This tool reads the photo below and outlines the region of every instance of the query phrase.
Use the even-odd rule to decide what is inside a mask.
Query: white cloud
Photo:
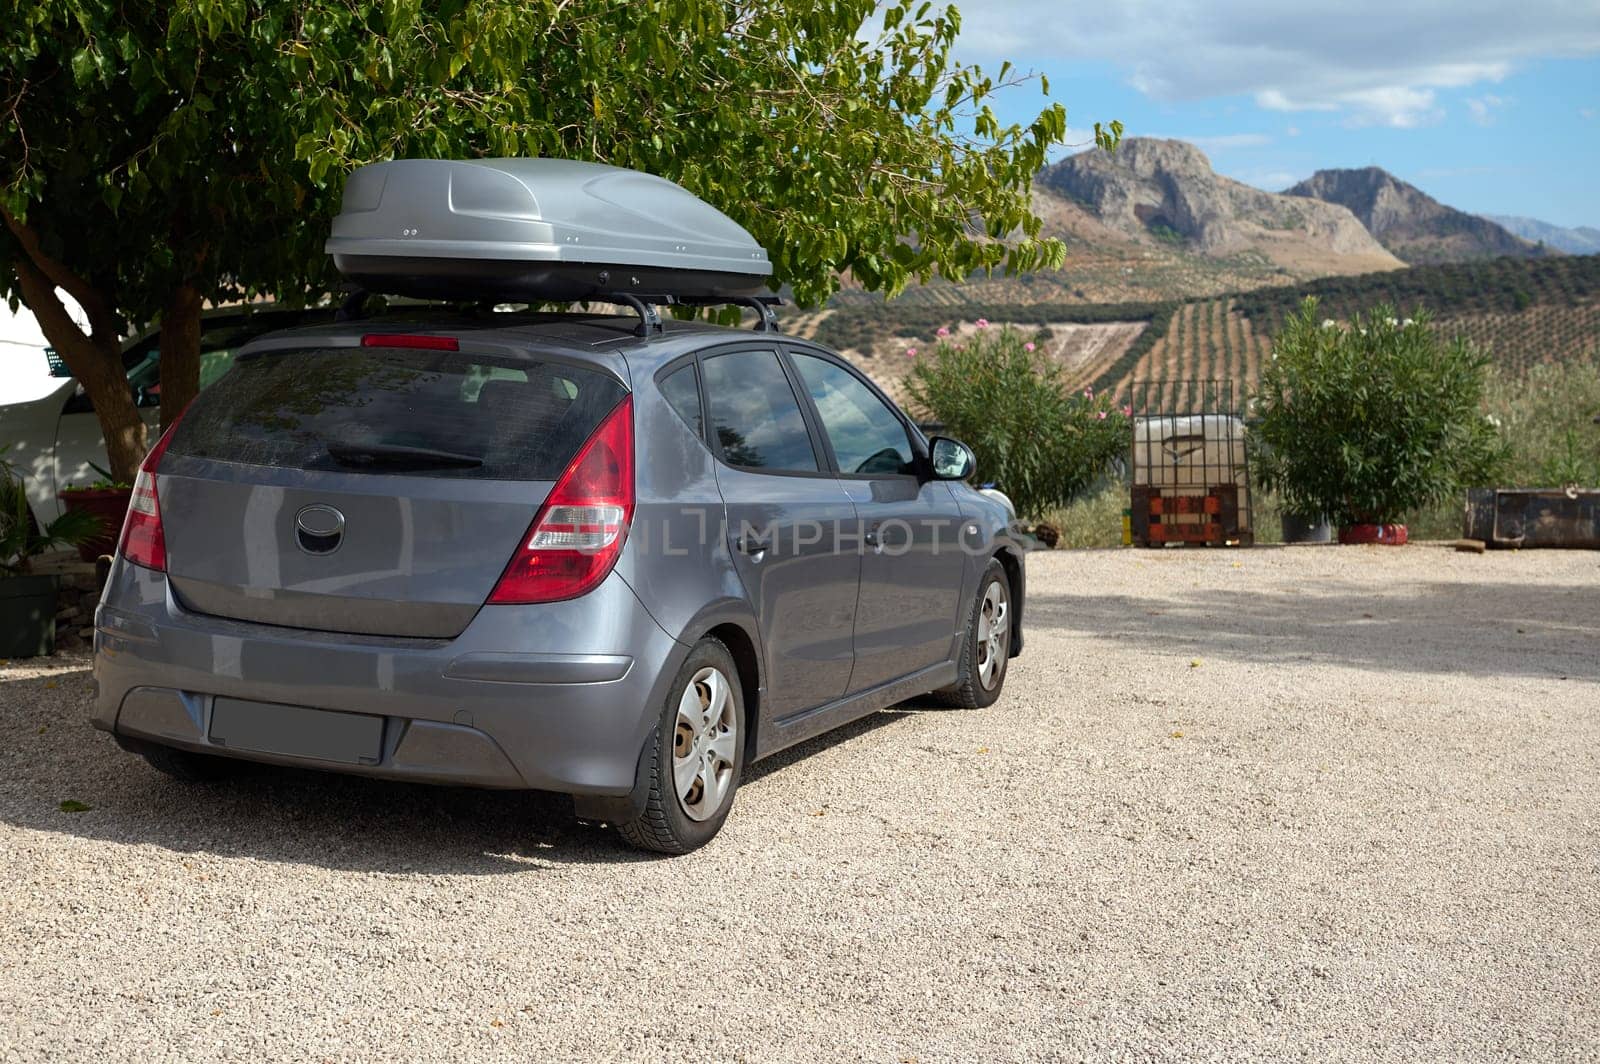
[[[1467,98],[1466,102],[1471,120],[1481,126],[1489,126],[1495,124],[1495,112],[1504,106],[1506,101],[1497,95],[1486,93],[1483,97]]]
[[[1563,0],[1528,0],[1514,5],[1495,0],[1350,0],[1346,3],[1293,5],[1274,0],[1128,0],[1104,6],[1048,0],[956,0],[963,16],[962,50],[977,57],[996,56],[1025,62],[1103,60],[1118,68],[1135,88],[1160,101],[1180,101],[1246,95],[1268,110],[1338,112],[1348,124],[1411,128],[1442,118],[1436,91],[1501,81],[1519,64],[1541,57],[1581,56],[1600,53],[1600,17],[1593,4]]]
[[[1579,116],[1585,120],[1592,120],[1596,114],[1596,109],[1591,107],[1584,107],[1579,109]]]
[[[1387,86],[1345,94],[1342,101],[1348,114],[1344,124],[1353,127],[1378,125],[1406,129],[1435,124],[1443,118],[1443,109],[1436,105],[1436,95],[1433,89],[1422,89],[1405,86]]]
[[[1291,137],[1299,137],[1302,131],[1296,126],[1290,124],[1285,131],[1287,136]]]

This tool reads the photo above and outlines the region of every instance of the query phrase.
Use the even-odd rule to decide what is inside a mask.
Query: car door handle
[[[771,541],[751,534],[745,534],[736,541],[737,550],[758,560],[769,549]]]

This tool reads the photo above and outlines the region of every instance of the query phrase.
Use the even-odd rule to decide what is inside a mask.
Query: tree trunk
[[[146,452],[147,434],[128,384],[122,361],[122,343],[114,307],[114,294],[69,269],[46,251],[38,233],[0,205],[0,220],[12,233],[21,251],[12,258],[18,289],[46,337],[83,388],[94,407],[106,443],[109,468],[115,481],[131,483]],[[59,288],[75,299],[88,319],[89,329],[79,328],[56,293]]]
[[[80,335],[63,343],[46,327],[41,329],[63,358],[92,404],[106,443],[109,470],[117,483],[132,483],[149,445],[146,425],[140,416],[123,367],[120,343],[105,344],[85,341]]]
[[[199,386],[201,322],[202,299],[199,292],[187,283],[177,287],[170,293],[160,320],[159,352],[160,360],[160,403],[161,423],[164,430],[173,423],[198,393]]]
[[[116,481],[131,483],[147,449],[147,432],[130,390],[122,361],[121,342],[107,308],[111,305],[108,297],[74,276],[72,293],[89,315],[92,327],[88,335],[74,322],[55,292],[55,285],[29,255],[12,260],[24,301],[36,317],[42,333],[59,354],[92,403],[106,442],[109,469]]]

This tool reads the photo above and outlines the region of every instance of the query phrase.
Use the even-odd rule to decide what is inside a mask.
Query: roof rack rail
[[[592,296],[593,301],[608,302],[630,307],[641,319],[634,331],[640,337],[648,336],[652,331],[665,331],[657,306],[673,306],[704,307],[734,305],[753,309],[758,316],[753,328],[756,332],[778,332],[777,316],[773,308],[785,303],[781,296],[774,294],[742,296],[679,296],[668,294],[642,294],[631,292],[608,292]]]
[[[753,327],[755,332],[779,332],[775,308],[785,303],[781,296],[774,294],[762,295],[718,297],[684,297],[673,300],[678,304],[689,306],[739,305],[753,309],[757,315],[757,320]]]
[[[773,308],[784,304],[784,299],[776,294],[745,296],[677,296],[669,294],[639,294],[631,292],[604,292],[582,302],[608,302],[631,309],[641,319],[633,331],[637,336],[646,337],[652,332],[664,332],[664,323],[656,306],[675,305],[698,307],[735,305],[753,309],[757,315],[753,331],[775,333],[779,331],[776,314]],[[335,321],[356,321],[370,317],[365,307],[371,293],[361,286],[347,283],[339,289],[343,298],[335,316]],[[490,305],[507,300],[487,300]]]

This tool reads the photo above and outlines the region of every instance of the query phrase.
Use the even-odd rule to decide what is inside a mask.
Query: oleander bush
[[[1292,513],[1325,513],[1341,525],[1396,522],[1409,512],[1445,501],[1469,487],[1491,484],[1506,458],[1506,446],[1485,408],[1490,359],[1460,339],[1442,341],[1422,310],[1402,320],[1384,304],[1345,323],[1322,317],[1316,298],[1307,298],[1278,334],[1254,399],[1256,456],[1253,463],[1263,486],[1279,493]]]
[[[1129,449],[1129,422],[1126,410],[1117,408],[1109,395],[1096,395],[1091,388],[1080,391],[1067,387],[1060,366],[1039,356],[1034,340],[1010,327],[990,328],[980,319],[978,332],[960,343],[942,336],[931,349],[906,351],[916,361],[906,381],[915,414],[944,426],[944,432],[970,445],[977,456],[976,482],[992,482],[1011,497],[1021,517],[1033,519],[1067,503],[1095,483]]]

